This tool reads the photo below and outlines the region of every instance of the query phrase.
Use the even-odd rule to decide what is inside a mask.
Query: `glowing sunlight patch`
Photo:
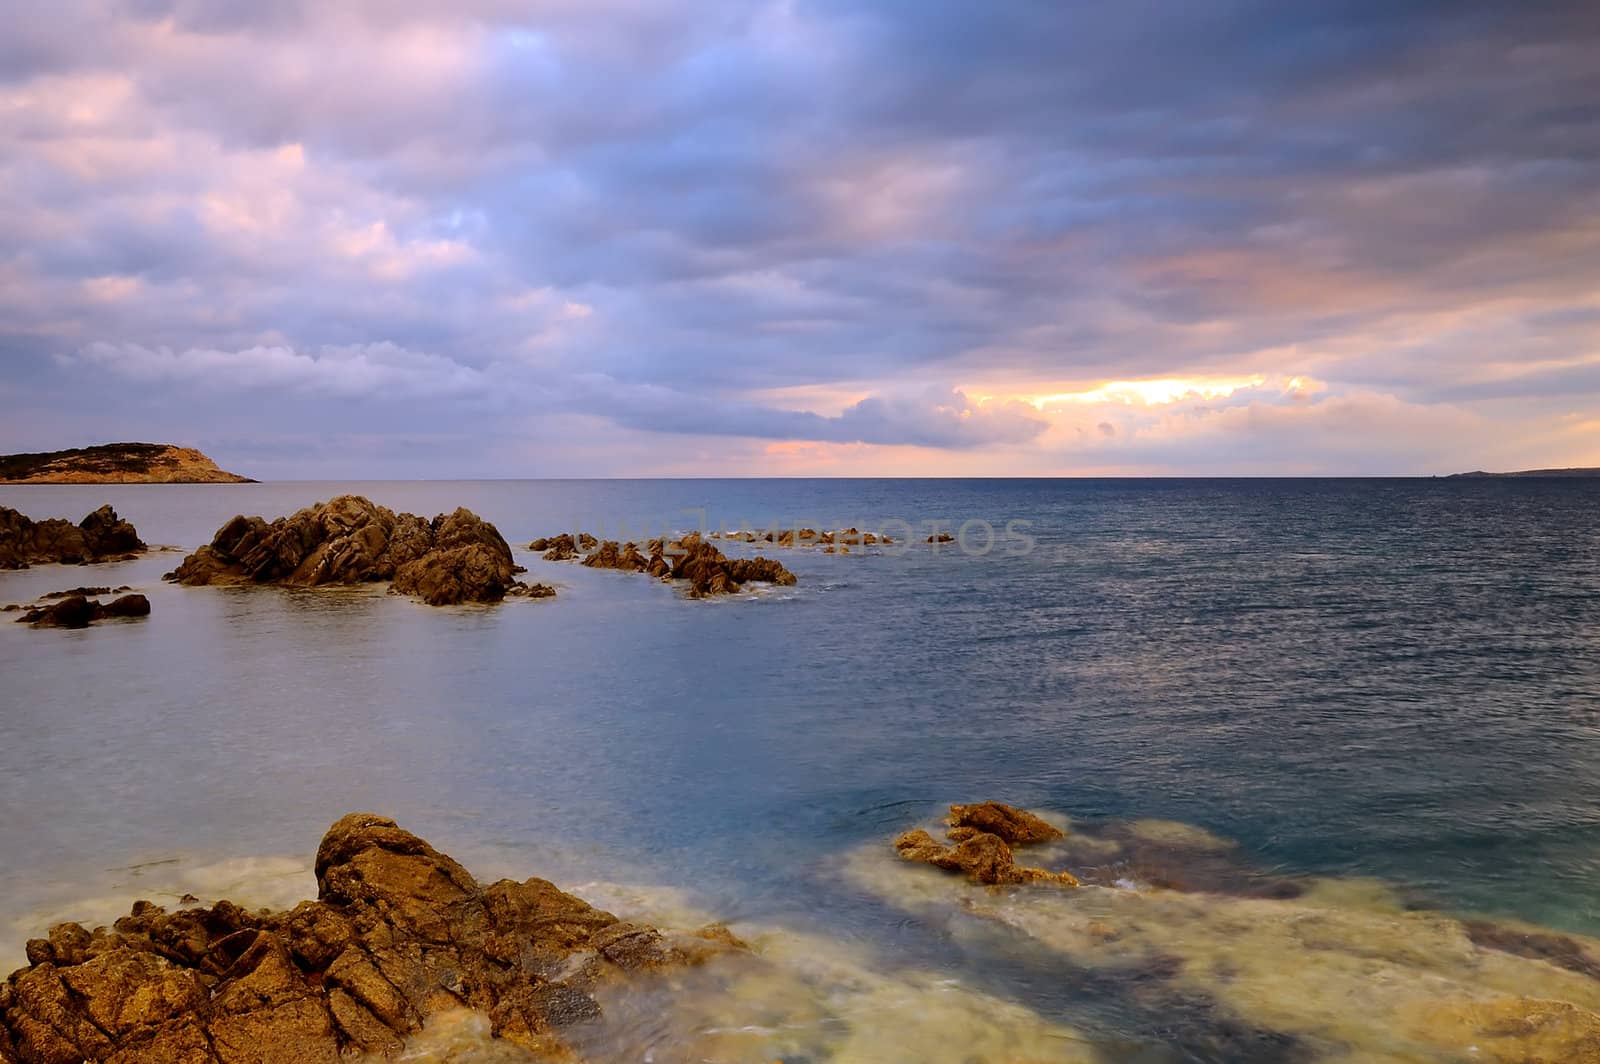
[[[1116,403],[1124,405],[1163,405],[1185,400],[1227,398],[1240,389],[1262,387],[1267,379],[1260,375],[1238,378],[1203,379],[1167,378],[1136,381],[1111,381],[1090,390],[1021,397],[1027,402],[1041,410],[1049,406],[1073,403],[1091,404],[1100,403]],[[1297,386],[1297,382],[1291,382],[1291,389]]]

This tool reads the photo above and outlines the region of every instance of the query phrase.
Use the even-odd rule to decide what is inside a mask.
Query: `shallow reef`
[[[1184,1017],[1211,1027],[1209,1052],[1224,1052],[1222,1059],[1347,1062],[1492,1061],[1507,1064],[1600,1062],[1600,941],[1493,920],[1409,908],[1384,886],[1369,881],[1280,877],[1252,868],[1232,843],[1195,827],[1166,821],[1130,821],[1080,826],[1057,816],[1058,840],[1037,845],[1039,859],[1074,870],[1082,886],[1067,892],[1017,878],[984,887],[908,862],[884,844],[864,847],[845,860],[845,878],[891,905],[957,934],[979,925],[1060,959],[1061,972],[1116,987],[1131,1003],[1178,1030]],[[1250,1049],[1227,1049],[1228,1040],[1243,1037]]]

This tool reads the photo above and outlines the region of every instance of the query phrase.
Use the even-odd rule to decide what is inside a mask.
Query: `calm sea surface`
[[[684,887],[726,919],[817,919],[881,949],[939,956],[898,915],[822,874],[833,854],[892,835],[947,803],[992,797],[1084,817],[1150,817],[1184,821],[1238,840],[1251,861],[1285,873],[1379,877],[1425,906],[1508,915],[1589,934],[1600,931],[1600,481],[771,481],[729,480],[3,487],[0,502],[33,516],[75,519],[108,501],[152,543],[193,549],[236,512],[274,517],[347,491],[426,516],[464,505],[496,523],[535,578],[559,585],[557,600],[438,610],[373,591],[177,588],[159,581],[178,553],[91,568],[45,566],[0,576],[0,603],[82,583],[135,585],[152,599],[151,618],[71,633],[0,623],[0,927],[37,932],[30,920],[118,886],[131,866],[286,854],[305,863],[326,825],[347,810],[383,811],[465,861],[498,861],[523,874],[600,876]],[[797,587],[714,602],[694,602],[647,578],[544,562],[519,547],[558,530],[690,527],[717,522],[876,528],[887,522],[988,522],[1001,537],[987,555],[917,545],[901,554],[785,554]]]

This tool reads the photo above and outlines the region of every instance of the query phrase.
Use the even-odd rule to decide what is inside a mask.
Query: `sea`
[[[156,549],[132,561],[0,573],[0,605],[79,585],[130,585],[150,598],[151,616],[68,632],[0,622],[0,970],[22,965],[22,942],[58,919],[110,921],[136,898],[247,897],[278,905],[315,894],[310,858],[329,823],[352,810],[384,813],[485,877],[541,875],[621,908],[722,921],[775,958],[809,1003],[803,1009],[729,987],[688,1034],[623,1003],[629,1032],[595,1036],[599,1059],[669,1061],[673,1042],[694,1060],[1501,1060],[1389,1017],[1312,974],[1289,1001],[1275,990],[1337,954],[1346,987],[1411,987],[1419,964],[1473,1000],[1533,985],[1439,921],[1496,920],[1589,942],[1600,922],[1600,481],[1531,479],[699,479],[0,486],[0,505],[75,521],[108,502]],[[377,588],[180,588],[160,578],[236,513],[273,518],[347,492],[426,517],[464,506],[494,523],[554,598],[435,609]],[[936,827],[947,805],[990,799],[1042,811],[1062,824],[1188,834],[1258,872],[1316,885],[1311,902],[1217,896],[1214,906],[1134,881],[1031,901],[1022,887],[1000,892],[898,861],[889,843],[908,827]],[[648,577],[541,560],[529,540],[573,530],[622,539],[743,528],[870,529],[896,542],[843,553],[767,547],[799,580],[703,601]],[[1110,932],[1069,938],[1085,905]],[[1231,940],[1288,928],[1246,957]],[[1414,929],[1447,943],[1394,955]],[[1343,929],[1319,953],[1306,920]]]

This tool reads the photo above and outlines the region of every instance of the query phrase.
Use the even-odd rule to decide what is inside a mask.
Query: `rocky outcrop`
[[[393,592],[416,596],[431,605],[498,601],[523,589],[508,545],[494,526],[464,508],[428,521],[415,515],[394,512],[361,496],[345,495],[269,523],[259,517],[236,516],[219,530],[211,543],[190,555],[166,578],[188,586],[219,584],[271,584],[294,587],[391,581]]]
[[[847,554],[850,546],[867,546],[895,543],[891,537],[863,531],[853,527],[822,532],[812,528],[778,529],[757,532],[746,529],[732,532],[713,532],[708,538],[752,543],[763,542],[786,548],[812,546],[835,547]],[[830,549],[825,553],[835,553]]]
[[[171,912],[143,901],[110,929],[63,924],[27,944],[28,964],[0,986],[0,1059],[29,1064],[104,1061],[113,1064],[335,1064],[366,1053],[393,1058],[432,1015],[466,1007],[486,1014],[495,1036],[528,1049],[538,1061],[576,1061],[562,1030],[600,1013],[593,990],[632,971],[688,964],[741,947],[722,927],[676,936],[618,919],[539,878],[480,885],[463,866],[382,816],[352,813],[332,825],[315,855],[318,898],[283,913],[249,912],[229,902]]]
[[[28,610],[16,623],[27,623],[36,627],[84,628],[96,621],[111,618],[135,618],[149,616],[151,608],[147,598],[141,594],[130,594],[119,597],[106,605],[82,595],[69,595],[55,602]]]
[[[600,543],[595,537],[587,533],[581,533],[576,537],[570,534],[563,534],[553,537],[542,538],[532,541],[527,548],[532,551],[540,552],[545,560],[554,561],[572,560],[587,552],[595,550]]]
[[[94,511],[76,525],[63,519],[53,518],[35,522],[16,510],[0,506],[0,569],[19,569],[46,563],[86,564],[127,558],[147,549],[133,526],[120,518],[107,504]]]
[[[212,460],[198,450],[163,444],[135,443],[117,443],[54,452],[0,455],[0,483],[252,483],[251,479],[220,470]]]
[[[694,532],[677,540],[655,539],[646,544],[647,555],[633,542],[599,541],[585,532],[575,536],[568,534],[536,540],[529,544],[529,550],[544,550],[544,559],[553,561],[581,559],[583,566],[643,573],[668,581],[686,581],[688,596],[700,598],[741,592],[743,584],[759,582],[785,586],[796,584],[796,576],[776,560],[762,557],[729,559],[706,538]]]
[[[580,563],[586,567],[639,572],[645,572],[649,567],[649,560],[637,550],[636,545],[631,542],[619,544],[615,541],[606,541],[590,552]]]
[[[1031,813],[993,801],[970,805],[951,805],[947,836],[955,845],[944,845],[920,828],[904,833],[894,840],[894,848],[904,860],[930,864],[941,869],[962,872],[975,882],[992,885],[1046,883],[1075,887],[1080,883],[1069,871],[1055,872],[1015,864],[1012,845],[1020,846],[1064,838],[1064,832]]]

